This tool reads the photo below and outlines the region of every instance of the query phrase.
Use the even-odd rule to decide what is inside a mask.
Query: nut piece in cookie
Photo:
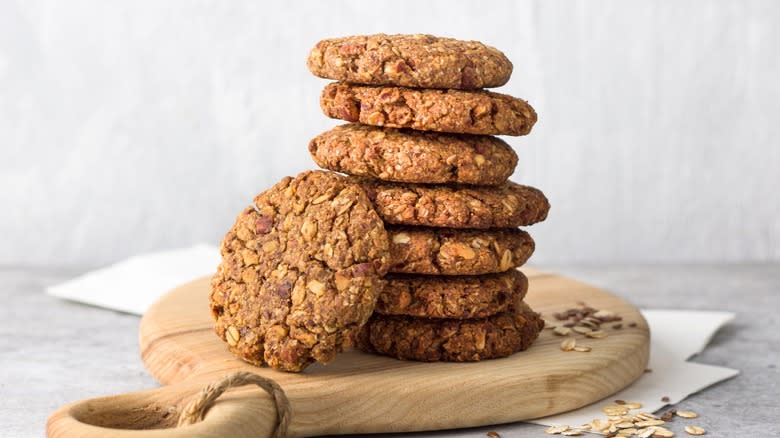
[[[447,318],[458,319],[483,318],[517,308],[527,292],[528,280],[519,270],[511,270],[504,273],[476,276],[439,276],[394,274],[386,277],[386,285],[377,302],[375,312],[387,315],[404,315],[427,318]]]
[[[386,223],[392,224],[437,227],[486,229],[491,228],[511,228],[530,225],[545,220],[550,207],[549,202],[541,191],[533,187],[520,185],[510,181],[499,186],[485,187],[462,185],[432,185],[393,183],[353,177],[365,189],[379,214]]]
[[[465,41],[428,35],[393,35],[377,34],[321,40],[310,52],[307,61],[308,68],[315,76],[353,83],[381,85],[390,85],[423,88],[474,89],[502,86],[511,76],[513,65],[501,51],[477,41]]]
[[[396,226],[387,226],[390,237],[390,272],[435,275],[475,275],[502,272],[524,265],[535,249],[535,243],[529,234],[523,230],[510,228],[478,230]]]
[[[223,259],[212,281],[210,304],[217,334],[226,342],[231,352],[245,361],[258,365],[265,364],[284,371],[300,371],[314,361],[328,362],[367,320],[383,287],[381,276],[388,270],[388,236],[363,189],[337,174],[319,171],[303,172],[295,178],[288,177],[255,198],[253,205],[243,211],[222,241],[221,252]]]
[[[437,184],[446,183],[456,183],[482,185],[498,185],[506,181],[517,165],[517,155],[507,143],[497,137],[462,134],[451,134],[375,127],[358,124],[344,124],[317,136],[309,143],[309,150],[314,160],[320,167],[357,176],[370,177],[388,181]]]
[[[331,83],[324,88],[321,95],[320,104],[324,114],[330,117],[369,125],[430,131],[486,135],[508,135],[517,136],[529,134],[537,119],[537,114],[526,101],[508,95],[486,91],[466,91],[354,85],[343,83]]]

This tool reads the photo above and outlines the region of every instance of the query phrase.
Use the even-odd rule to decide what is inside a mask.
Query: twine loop
[[[212,407],[217,398],[221,396],[227,389],[253,384],[258,386],[271,395],[274,401],[277,414],[277,424],[272,436],[276,438],[286,438],[291,416],[291,406],[283,390],[274,380],[249,372],[236,372],[226,376],[222,379],[207,386],[200,391],[195,399],[188,403],[179,416],[177,427],[180,427],[197,423],[203,419],[207,410]]]

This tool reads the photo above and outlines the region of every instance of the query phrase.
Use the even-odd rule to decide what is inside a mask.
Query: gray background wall
[[[338,123],[321,115],[318,94],[326,82],[310,76],[303,63],[309,49],[320,38],[360,33],[430,33],[483,41],[502,49],[516,65],[511,82],[500,90],[529,100],[541,116],[531,136],[509,139],[521,159],[513,179],[542,188],[554,203],[549,220],[530,229],[539,244],[535,262],[666,261],[670,262],[780,260],[780,144],[777,132],[780,99],[780,1],[697,1],[651,2],[603,1],[403,2],[102,1],[0,0],[0,264],[100,265],[146,250],[217,241],[251,197],[283,176],[314,167],[306,148],[309,138]]]

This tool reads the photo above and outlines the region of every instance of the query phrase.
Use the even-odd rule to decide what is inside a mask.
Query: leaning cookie
[[[212,281],[210,304],[216,332],[228,345],[231,352],[245,361],[258,365],[264,364],[285,371],[300,371],[314,361],[328,362],[367,320],[384,285],[381,278],[388,269],[388,239],[381,220],[376,214],[363,190],[342,176],[330,172],[314,171],[286,178],[254,199],[254,204],[244,210],[222,241],[221,252],[223,259]]]
[[[502,86],[507,82],[512,72],[513,66],[503,53],[494,48],[475,41],[464,41],[427,35],[392,35],[378,34],[321,40],[311,51],[307,61],[308,68],[315,76],[353,83],[402,86],[424,88],[474,89]]]
[[[504,273],[475,276],[440,276],[393,274],[386,277],[386,284],[377,302],[375,312],[386,315],[403,315],[430,318],[444,318],[463,319],[487,317],[517,307],[527,293],[528,280],[520,271],[511,270]]]
[[[388,316],[375,313],[359,333],[355,346],[364,351],[394,357],[401,360],[462,362],[505,357],[528,348],[537,338],[544,325],[542,318],[522,302],[517,311],[501,313],[487,318],[464,320],[449,320],[418,318],[403,316]]]
[[[511,135],[516,136],[528,134],[537,120],[536,112],[527,102],[507,95],[486,91],[465,91],[353,85],[342,83],[331,83],[324,88],[321,95],[320,104],[325,115],[334,118],[371,125],[398,128],[410,128],[418,130],[487,135]]]
[[[314,160],[320,167],[353,175],[370,177],[388,181],[422,183],[460,183],[482,185],[497,185],[505,182],[514,170],[517,163],[517,155],[507,143],[497,137],[460,134],[448,134],[374,127],[360,124],[344,124],[317,136],[309,144],[309,150]]]
[[[376,210],[385,222],[391,224],[456,228],[511,228],[530,225],[545,220],[550,207],[549,202],[541,191],[532,187],[509,182],[499,186],[485,187],[461,185],[430,185],[395,183],[353,177],[366,191],[373,202]]]
[[[528,233],[519,229],[509,228],[478,230],[396,226],[386,226],[390,237],[390,272],[435,275],[474,275],[503,272],[523,265],[532,254],[536,245]]]

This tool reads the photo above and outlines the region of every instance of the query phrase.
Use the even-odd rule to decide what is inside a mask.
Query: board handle
[[[277,392],[248,387],[233,390],[220,396],[213,391],[252,383],[260,385],[257,380],[236,375],[245,374],[261,379],[265,378],[251,373],[234,373],[204,388],[202,384],[185,382],[150,390],[84,400],[61,407],[50,416],[47,423],[47,437],[66,438],[75,437],[96,438],[109,436],[119,438],[143,438],[226,437],[244,438],[272,437],[286,425],[279,422],[289,422],[289,403],[277,412],[280,396],[286,401],[283,391]],[[209,411],[202,420],[192,419],[193,414],[199,417],[201,408]],[[177,426],[182,413],[191,419],[183,421],[185,425]],[[283,411],[287,414],[285,421],[282,415]]]

